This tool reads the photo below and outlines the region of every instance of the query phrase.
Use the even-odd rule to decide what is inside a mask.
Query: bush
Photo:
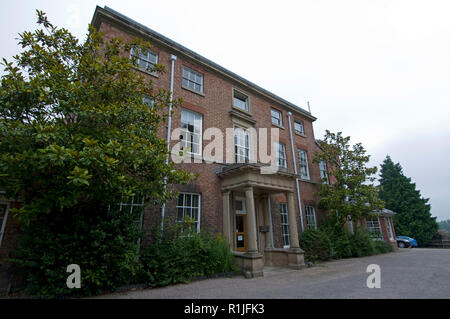
[[[374,247],[377,254],[382,254],[392,252],[394,251],[394,246],[393,248],[392,244],[388,243],[387,242],[383,240],[384,241],[374,241]]]
[[[326,232],[320,230],[310,229],[306,229],[301,235],[300,240],[300,244],[301,248],[305,251],[305,260],[311,262],[315,262],[318,260],[324,261],[332,259],[332,244]]]
[[[351,252],[353,257],[359,257],[372,255],[376,254],[376,251],[374,242],[371,238],[368,233],[358,228],[349,238]]]
[[[352,250],[351,252],[349,233],[342,227],[334,227],[330,224],[324,223],[320,228],[322,232],[326,233],[331,243],[332,247],[331,254],[331,258],[336,259],[346,258],[352,256]]]
[[[319,260],[324,261],[332,259],[338,259],[352,257],[359,257],[385,253],[394,251],[393,245],[382,240],[374,240],[365,229],[356,229],[353,234],[348,233],[345,228],[336,226],[330,222],[326,222],[320,226],[317,230],[308,229],[301,234],[300,241],[300,246],[305,252],[305,260],[312,262]]]
[[[139,233],[135,217],[131,214],[121,214],[117,212],[102,213],[101,211],[86,211],[75,213],[65,212],[41,214],[37,220],[26,228],[20,240],[15,256],[11,261],[20,265],[26,277],[26,293],[45,298],[51,298],[65,296],[82,296],[98,294],[105,291],[112,291],[118,286],[131,283],[139,269],[138,250],[137,241]],[[81,289],[69,289],[65,283],[69,274],[66,267],[71,264],[79,264],[81,272]]]
[[[179,224],[175,226],[168,226],[165,230],[163,235],[157,230],[154,231],[153,245],[149,246],[141,256],[142,266],[142,270],[140,278],[151,286],[163,286],[182,282],[186,282],[195,277],[209,276],[219,273],[226,273],[235,270],[234,261],[234,257],[227,242],[220,236],[216,237],[206,232],[197,233],[188,231],[182,231],[184,226]]]

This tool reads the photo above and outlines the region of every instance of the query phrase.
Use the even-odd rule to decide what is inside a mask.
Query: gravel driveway
[[[211,279],[161,288],[140,290],[100,296],[95,298],[143,298],[160,299],[183,298],[194,299],[198,298],[207,299],[240,298],[253,299],[268,298],[281,299],[302,298],[450,298],[450,249],[436,249],[416,248],[414,249],[402,249],[398,252],[361,258],[354,258],[328,262],[316,265],[310,268],[299,270],[265,267],[264,272],[264,277],[249,279],[239,276],[228,278]],[[381,288],[367,288],[366,281],[369,275],[366,271],[368,264],[376,264],[380,266],[381,272]]]

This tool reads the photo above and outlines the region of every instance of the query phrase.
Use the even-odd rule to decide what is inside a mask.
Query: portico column
[[[261,204],[263,211],[264,225],[270,229],[271,228],[270,219],[270,215],[269,217],[270,211],[268,205],[268,196],[263,196],[261,199]],[[265,248],[272,248],[271,235],[270,231],[267,231],[265,234]]]
[[[224,191],[223,193],[222,191],[223,205],[223,236],[227,239],[228,243],[232,244],[231,243],[231,241],[230,226],[231,228],[230,221],[230,191]]]
[[[292,192],[287,192],[288,210],[288,215],[290,242],[290,248],[293,249],[300,249],[299,245],[298,232],[296,218],[295,208],[294,201],[294,193]]]
[[[245,189],[246,200],[247,222],[247,249],[248,253],[258,253],[257,245],[256,222],[255,208],[254,201],[253,187],[249,187]]]

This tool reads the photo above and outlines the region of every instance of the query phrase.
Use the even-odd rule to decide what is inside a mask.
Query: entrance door
[[[246,215],[242,215],[236,214],[236,245],[237,251],[241,252],[245,252],[247,251],[247,247],[246,226]]]

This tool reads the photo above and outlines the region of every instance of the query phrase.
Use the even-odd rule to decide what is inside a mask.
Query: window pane
[[[296,121],[294,123],[295,130],[297,133],[304,134],[304,132],[303,123]]]
[[[282,125],[281,116],[281,112],[277,111],[279,110],[271,109],[271,113],[272,121],[273,124],[281,126]]]
[[[238,92],[234,91],[233,100],[233,105],[244,110],[248,110],[248,97]]]
[[[243,209],[243,202],[240,200],[236,200],[235,204],[237,212],[238,211],[242,211]]]
[[[1,229],[5,215],[6,215],[7,205],[5,204],[0,204],[0,231]]]
[[[199,205],[199,196],[197,195],[192,195],[192,205],[193,207],[197,207],[198,209]]]
[[[196,154],[200,154],[201,150],[201,146],[202,134],[201,136],[202,128],[202,116],[199,114],[188,110],[182,109],[181,120],[180,126],[183,129],[182,134],[183,135],[179,137],[185,142],[181,145],[191,148],[189,152]]]
[[[191,199],[192,195],[187,194],[186,196],[185,194],[185,205],[186,207],[190,207],[191,205]]]
[[[177,208],[177,221],[182,221],[183,219],[183,208]]]
[[[302,150],[299,149],[298,152],[299,159],[300,173],[301,177],[305,179],[309,179],[309,173],[308,166],[307,155],[306,151]]]
[[[192,211],[192,218],[196,221],[198,221],[198,210],[197,208],[193,208]]]

